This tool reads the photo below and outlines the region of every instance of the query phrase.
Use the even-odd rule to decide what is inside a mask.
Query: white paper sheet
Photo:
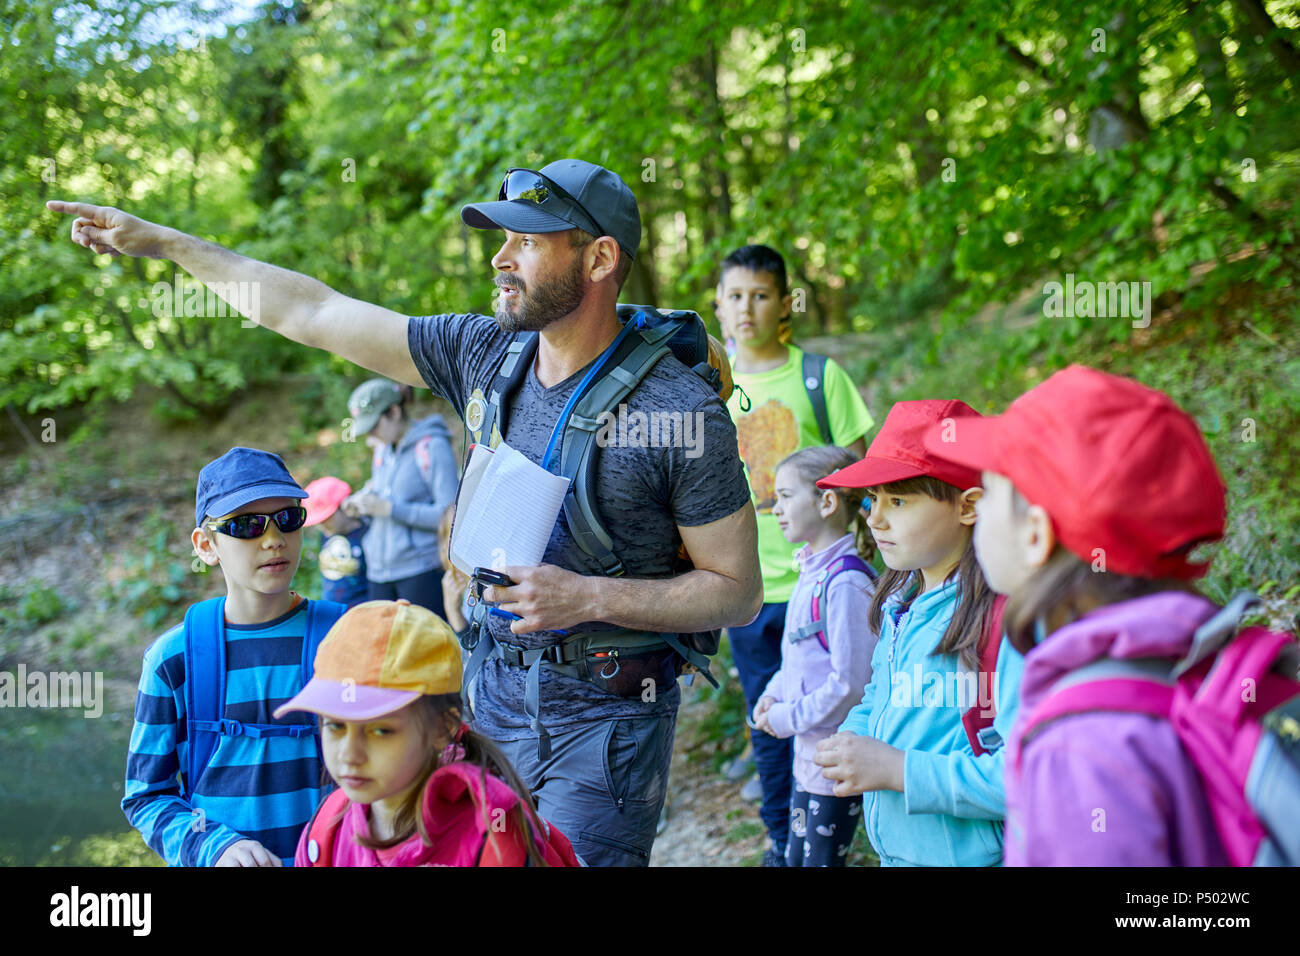
[[[569,486],[568,479],[552,474],[502,442],[494,451],[481,444],[475,446],[463,477],[450,551],[453,564],[467,575],[476,567],[535,566],[541,562]]]

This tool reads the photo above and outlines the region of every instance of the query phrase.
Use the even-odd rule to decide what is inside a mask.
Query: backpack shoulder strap
[[[670,350],[666,342],[676,328],[671,322],[654,328],[640,330],[639,334],[628,335],[611,356],[612,365],[591,386],[573,407],[567,418],[555,424],[557,431],[562,429],[558,473],[571,480],[570,491],[563,500],[565,518],[574,541],[585,553],[596,559],[607,576],[621,576],[626,570],[621,560],[614,554],[612,539],[603,524],[595,498],[595,472],[599,432],[610,427],[610,414]]]
[[[319,805],[309,824],[308,832],[307,853],[310,865],[314,867],[329,867],[333,865],[333,849],[336,837],[349,801],[345,793],[340,788],[332,791]]]
[[[996,714],[996,691],[994,686],[998,657],[1004,634],[1003,617],[1007,596],[997,595],[991,605],[986,626],[978,644],[977,683],[977,700],[963,713],[962,724],[975,756],[994,752],[1002,746],[1001,737],[991,728]],[[987,697],[981,701],[979,691],[987,687]]]
[[[302,686],[306,686],[313,676],[316,652],[332,626],[347,609],[346,604],[325,600],[308,600],[307,613],[301,660]],[[318,730],[314,730],[317,755],[323,768],[324,764],[322,740]]]
[[[870,580],[876,580],[876,571],[857,554],[846,554],[835,559],[819,573],[813,587],[811,606],[811,622],[797,629],[792,638],[793,643],[814,635],[825,650],[830,651],[822,622],[821,599],[828,594],[831,582],[841,573],[847,571],[859,571],[867,575]]]
[[[517,333],[509,344],[501,363],[489,384],[486,399],[486,409],[479,429],[470,429],[475,443],[483,442],[494,448],[493,427],[503,441],[507,426],[509,398],[523,382],[531,365],[538,346],[538,335],[534,332]],[[466,415],[467,428],[471,416]]]
[[[188,751],[184,788],[187,799],[192,798],[198,781],[211,760],[217,745],[224,705],[226,662],[224,634],[224,597],[218,597],[196,603],[187,610],[184,623],[185,636],[186,708]]]
[[[981,671],[992,674],[996,671],[998,657],[1004,634],[1003,622],[1007,597],[1000,594],[995,596],[990,609],[990,614],[987,627],[981,638],[979,653],[979,667]]]
[[[823,444],[831,444],[833,440],[830,424],[824,385],[825,370],[828,357],[820,354],[804,352],[802,359],[802,371],[805,389],[812,407],[821,439]]]
[[[1175,668],[1173,676],[1178,677],[1189,671],[1203,660],[1214,655],[1236,636],[1242,619],[1247,613],[1261,604],[1259,597],[1248,591],[1240,591],[1222,609],[1198,628],[1194,635],[1188,652]]]
[[[303,686],[311,679],[314,671],[314,661],[317,650],[332,626],[347,609],[346,605],[338,602],[316,599],[307,602],[307,615],[301,661]]]
[[[1162,658],[1124,659],[1101,658],[1074,671],[1059,680],[1026,718],[1021,734],[1022,744],[1048,723],[1065,716],[1101,711],[1144,714],[1155,717],[1169,718],[1173,706],[1175,685],[1172,675],[1173,662]]]

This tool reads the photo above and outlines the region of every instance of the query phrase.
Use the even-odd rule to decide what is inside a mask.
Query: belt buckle
[[[521,646],[499,641],[496,642],[500,654],[507,664],[514,666],[522,666],[523,662],[522,658],[526,649]]]

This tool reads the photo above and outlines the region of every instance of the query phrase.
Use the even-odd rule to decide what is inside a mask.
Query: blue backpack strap
[[[333,625],[347,609],[346,604],[323,600],[309,600],[301,660],[303,687],[311,678],[314,671],[314,660],[319,646]],[[317,726],[312,728],[315,733],[317,755],[324,766],[323,753],[317,722]]]
[[[303,686],[312,678],[316,651],[332,626],[347,609],[347,605],[337,602],[322,600],[308,600],[307,617],[302,653]]]
[[[197,602],[187,610],[184,625],[185,634],[186,712],[189,750],[184,783],[186,799],[192,799],[198,781],[211,760],[217,745],[217,737],[222,734],[226,669],[224,633],[224,596]]]
[[[802,359],[802,371],[805,389],[812,407],[822,443],[831,444],[833,440],[830,424],[824,385],[825,368],[828,360],[827,356],[804,351]]]
[[[185,615],[186,706],[189,747],[185,786],[187,796],[192,796],[195,785],[211,761],[220,736],[246,736],[254,738],[319,736],[316,724],[252,724],[224,718],[226,663],[224,632],[224,598],[215,598],[193,605]],[[316,651],[329,629],[347,607],[341,603],[325,601],[308,601],[301,663],[304,685],[311,677]]]

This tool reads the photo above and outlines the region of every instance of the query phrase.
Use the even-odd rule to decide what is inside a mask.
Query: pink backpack
[[[1018,772],[1022,748],[1045,723],[1064,716],[1099,711],[1139,713],[1171,720],[1186,753],[1199,772],[1216,828],[1232,865],[1300,865],[1300,680],[1300,647],[1291,635],[1258,627],[1237,630],[1243,614],[1260,602],[1253,594],[1242,593],[1197,630],[1187,656],[1173,667],[1164,659],[1124,660],[1105,658],[1076,670],[1058,682],[1027,718],[1012,760]]]

